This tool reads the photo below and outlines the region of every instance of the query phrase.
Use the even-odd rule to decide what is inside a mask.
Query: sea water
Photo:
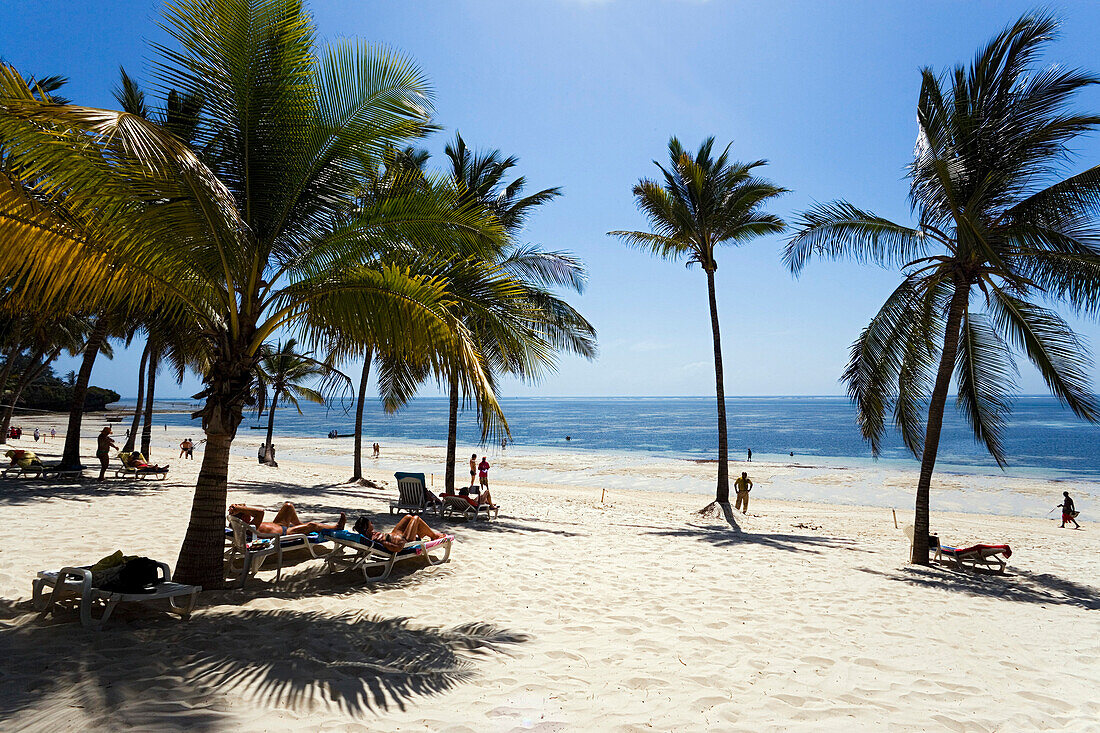
[[[713,397],[531,397],[500,400],[511,434],[510,445],[575,451],[624,452],[638,456],[677,457],[693,460],[715,459],[717,452],[716,404]],[[745,459],[750,448],[755,459],[770,461],[791,460],[818,465],[868,466],[874,459],[856,424],[855,409],[846,397],[736,397],[727,399],[728,441],[731,458]],[[1006,475],[1100,482],[1100,427],[1081,421],[1052,397],[1021,397],[1016,399],[1002,441],[1009,462]],[[365,444],[390,440],[439,445],[447,438],[448,402],[445,398],[418,398],[397,413],[386,415],[375,399],[368,403],[364,420]],[[939,449],[937,471],[1001,475],[1001,470],[974,436],[962,415],[949,403]],[[281,406],[276,413],[275,436],[324,437],[333,429],[346,436],[354,431],[353,405],[320,406],[305,404],[300,415],[293,407]],[[914,469],[918,464],[893,431],[885,439],[878,465]],[[459,442],[461,446],[479,445],[480,431],[474,410],[465,410],[459,417]],[[237,437],[259,445],[267,425],[267,416],[246,415]],[[200,426],[184,412],[157,415],[156,423]],[[162,402],[157,409],[193,409],[190,403]],[[112,406],[132,409],[132,399]]]

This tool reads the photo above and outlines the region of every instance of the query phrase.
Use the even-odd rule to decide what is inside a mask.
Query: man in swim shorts
[[[752,481],[747,477],[747,473],[742,472],[741,477],[735,480],[736,500],[735,509],[742,509],[743,514],[746,514],[749,502],[749,493],[753,485]]]

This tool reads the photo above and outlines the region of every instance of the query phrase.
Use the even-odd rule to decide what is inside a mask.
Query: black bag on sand
[[[157,592],[155,586],[160,582],[158,562],[146,557],[135,557],[127,560],[124,564],[120,566],[116,575],[98,586],[105,590],[120,593],[152,593]]]

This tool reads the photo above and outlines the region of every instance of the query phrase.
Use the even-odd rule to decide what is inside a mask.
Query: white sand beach
[[[907,541],[885,507],[776,500],[768,487],[827,481],[830,496],[844,497],[846,488],[891,481],[902,491],[907,477],[754,462],[750,469],[757,482],[749,515],[736,517],[742,531],[696,513],[705,496],[621,488],[614,475],[643,469],[591,465],[539,482],[516,480],[537,470],[553,477],[553,459],[511,447],[492,469],[493,494],[503,508],[498,522],[428,521],[458,536],[450,562],[438,568],[413,560],[388,581],[368,586],[357,573],[325,575],[318,560],[293,564],[276,585],[273,566],[242,590],[206,592],[189,622],[140,605],[121,608],[103,632],[83,630],[72,612],[41,620],[29,607],[31,581],[36,571],[92,562],[118,549],[176,563],[202,453],[193,462],[176,459],[183,429],[154,432],[154,460],[172,459],[168,481],[85,483],[0,482],[0,716],[2,730],[312,730],[553,731],[717,730],[1080,731],[1100,729],[1100,535],[1081,499],[1083,531],[1062,530],[1051,518],[944,513],[934,491],[932,527],[948,543],[1009,543],[1014,550],[1006,576],[906,565]],[[375,514],[389,528],[388,500],[396,495],[393,471],[442,464],[443,446],[384,445],[381,459],[368,459],[368,475],[381,489],[348,485],[350,441],[280,440],[279,469],[256,465],[254,436],[242,435],[233,453],[229,499],[269,507],[291,499],[304,518],[330,520],[340,511]],[[705,481],[713,466],[683,463],[680,476],[656,461],[645,481]],[[1008,482],[1042,506],[1055,504],[1064,484],[1017,480]],[[983,493],[967,493],[968,477],[945,477],[978,509]],[[48,463],[60,452],[61,441],[33,445]],[[911,502],[897,505],[899,523],[911,522]],[[84,432],[92,437],[101,420],[89,415]]]

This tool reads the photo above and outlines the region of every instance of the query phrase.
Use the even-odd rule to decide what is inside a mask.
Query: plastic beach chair
[[[414,515],[418,515],[434,507],[428,502],[425,475],[421,473],[396,472],[394,475],[398,482],[399,498],[395,501],[390,501],[390,510],[391,514],[399,513],[403,511]]]
[[[479,518],[483,513],[486,520],[498,517],[500,509],[499,505],[481,504],[474,504],[466,496],[448,495],[442,495],[440,498],[442,503],[440,514],[441,518],[445,518],[448,513],[460,515],[468,520]]]
[[[201,587],[170,582],[170,571],[167,563],[159,562],[160,582],[154,586],[156,590],[151,593],[120,593],[92,587],[92,572],[88,568],[76,567],[64,567],[58,572],[40,571],[32,584],[34,608],[47,613],[53,611],[58,601],[67,596],[80,596],[80,618],[83,626],[98,631],[104,627],[116,606],[122,602],[145,602],[167,598],[169,605],[168,610],[186,620],[194,610]],[[103,604],[103,610],[98,619],[93,617],[93,607],[98,602]],[[178,604],[176,598],[187,597],[184,603]],[[49,594],[45,592],[47,588],[53,589]]]
[[[934,552],[933,561],[946,563],[950,561],[958,568],[969,567],[975,569],[979,567],[991,569],[1003,574],[1006,566],[1006,560],[1011,557],[1012,553],[1010,546],[1006,544],[996,545],[979,544],[964,548],[941,545],[938,536],[929,535],[929,551]],[[914,528],[910,525],[905,525],[904,532],[912,544],[914,536]]]
[[[232,516],[227,518],[230,525],[226,533],[226,538],[229,543],[225,555],[227,575],[240,575],[240,586],[244,587],[248,577],[256,575],[268,557],[275,556],[277,561],[276,583],[280,581],[284,553],[305,549],[313,559],[324,555],[317,552],[317,546],[326,543],[327,539],[315,533],[281,535],[262,533],[236,516]]]
[[[933,559],[940,562],[953,561],[956,567],[988,568],[1003,574],[1006,566],[1006,560],[1012,556],[1012,550],[1007,544],[997,545],[978,544],[965,548],[961,548],[939,545]]]
[[[40,478],[47,469],[32,451],[19,449],[7,450],[5,454],[11,460],[11,464],[0,471],[0,475],[4,478]]]
[[[437,540],[409,542],[403,549],[397,552],[392,552],[376,541],[352,531],[344,530],[322,530],[322,534],[332,540],[336,545],[333,551],[325,559],[328,572],[359,569],[367,582],[386,580],[397,562],[416,557],[425,557],[430,565],[442,564],[449,560],[454,536],[449,535]],[[443,550],[442,558],[434,558],[431,552]]]
[[[119,452],[118,457],[121,465],[115,468],[115,478],[128,477],[133,477],[142,480],[152,477],[158,480],[165,480],[168,472],[168,466],[160,469],[149,468],[141,469],[135,468],[129,465],[129,460],[131,456],[136,455],[144,459],[140,452]]]

